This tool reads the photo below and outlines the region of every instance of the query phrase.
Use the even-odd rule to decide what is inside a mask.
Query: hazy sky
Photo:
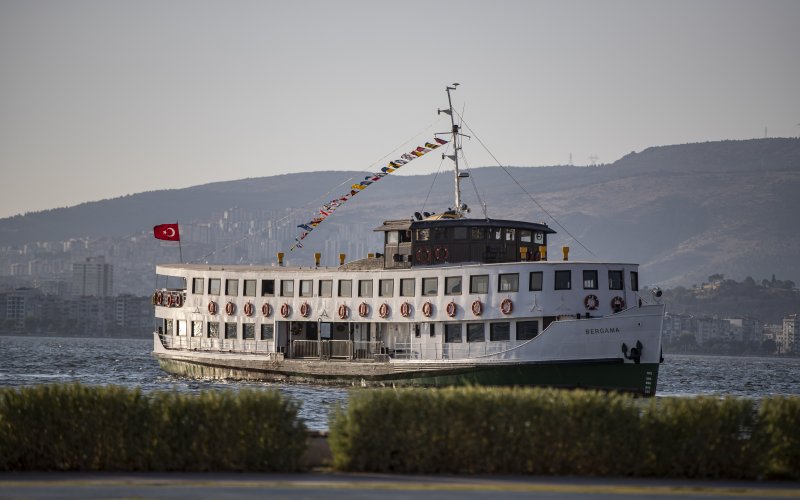
[[[300,171],[329,170],[374,170],[377,162],[421,132],[420,141],[449,128],[444,121],[437,122],[436,108],[446,106],[445,85],[459,81],[455,107],[465,112],[466,121],[501,162],[510,165],[544,165],[589,163],[591,155],[606,163],[647,146],[762,136],[800,136],[800,2],[796,1],[379,1],[75,1],[0,0],[0,217],[144,191]],[[495,164],[475,140],[464,143],[469,166]],[[405,167],[405,175],[435,172],[441,162],[432,154]]]

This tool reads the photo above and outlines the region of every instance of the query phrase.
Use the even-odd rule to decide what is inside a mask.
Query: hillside
[[[501,168],[493,167],[472,169],[472,178],[491,218],[519,218],[546,222],[559,233],[552,243],[571,246],[573,259],[592,258],[640,262],[644,282],[667,286],[696,284],[712,273],[722,273],[733,279],[778,275],[800,283],[799,238],[796,222],[800,204],[800,139],[757,139],[654,147],[630,154],[613,163],[594,167],[516,167],[507,169],[550,214],[595,255],[588,254],[558,224],[544,214]],[[356,172],[317,172],[221,182],[177,190],[155,191],[8,218],[0,220],[0,247],[13,248],[36,241],[58,242],[77,238],[110,240],[147,233],[154,224],[179,220],[191,225],[215,222],[221,212],[234,207],[277,215],[293,213],[300,219],[312,216],[316,206],[344,190],[331,188],[365,174]],[[375,244],[368,231],[385,219],[405,217],[421,209],[435,176],[389,176],[349,202],[308,238],[304,252],[325,251],[325,241],[338,236],[346,226],[359,226],[370,247]],[[425,210],[445,210],[451,202],[451,173],[438,176]],[[482,216],[472,183],[462,184],[464,198],[473,209],[472,216]],[[191,242],[187,240],[183,250],[192,256]],[[128,259],[138,259],[136,252],[129,252]],[[284,237],[295,231],[289,226]],[[199,256],[207,246],[195,250]]]

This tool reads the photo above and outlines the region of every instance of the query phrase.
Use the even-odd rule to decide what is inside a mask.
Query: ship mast
[[[459,83],[455,83],[451,86],[447,86],[446,90],[448,98],[448,109],[439,109],[438,114],[444,113],[449,115],[451,119],[451,132],[447,132],[452,135],[453,151],[453,155],[441,155],[451,159],[454,163],[454,170],[455,190],[454,188],[455,201],[454,212],[460,216],[469,212],[469,207],[461,202],[460,178],[470,177],[468,172],[460,172],[458,160],[459,152],[461,150],[460,139],[464,135],[459,132],[460,127],[455,122],[454,112],[452,104],[451,91],[455,90]]]

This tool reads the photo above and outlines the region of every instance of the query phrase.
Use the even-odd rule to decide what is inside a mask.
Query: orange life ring
[[[349,309],[347,305],[343,304],[341,304],[338,309],[338,316],[343,320],[348,318],[349,314]]]
[[[248,302],[243,306],[243,311],[246,316],[252,316],[254,312],[254,307],[252,303]]]
[[[261,311],[262,309],[262,314],[266,317],[270,317],[272,314],[272,308],[270,304],[265,302],[262,306]]]
[[[411,310],[411,306],[408,302],[404,302],[400,307],[400,312],[401,316],[406,317],[410,315]]]
[[[611,301],[611,307],[614,313],[622,311],[625,307],[625,302],[624,298],[617,296],[615,296]]]
[[[228,302],[225,308],[226,314],[231,315],[233,315],[236,309],[236,305],[232,302]]]
[[[424,247],[417,249],[416,256],[416,261],[421,264],[425,264],[429,262],[431,257],[431,253],[429,249]]]
[[[425,317],[429,317],[431,316],[433,311],[431,302],[425,302],[422,307],[422,312]]]
[[[182,294],[178,293],[175,296],[175,306],[178,307],[182,307],[183,303],[183,298]]]
[[[383,303],[379,308],[379,313],[380,317],[385,318],[389,316],[390,309],[388,304],[387,303]]]
[[[599,300],[596,295],[590,294],[585,297],[584,301],[584,305],[587,310],[596,310],[599,305]]]
[[[213,301],[209,302],[209,303],[207,308],[209,313],[213,315],[215,315],[217,312],[217,306],[216,302]]]
[[[457,308],[457,304],[456,306],[455,302],[452,301],[447,304],[446,309],[447,315],[450,317],[454,317],[456,314]]]
[[[501,303],[500,309],[502,313],[506,315],[510,314],[513,310],[513,303],[510,299],[506,298],[508,299],[504,299]]]
[[[300,307],[300,312],[301,316],[306,317],[308,317],[310,313],[310,305],[306,302],[304,302]]]
[[[434,257],[436,261],[446,261],[449,255],[449,250],[445,247],[440,247],[435,249],[434,253]]]
[[[280,313],[283,318],[287,318],[290,314],[291,310],[289,304],[285,303],[281,305]]]
[[[471,308],[472,311],[475,316],[479,316],[482,314],[483,306],[483,305],[480,300],[476,300],[472,303]]]
[[[358,310],[361,317],[365,317],[368,315],[369,311],[369,306],[366,302],[362,302],[359,306]]]

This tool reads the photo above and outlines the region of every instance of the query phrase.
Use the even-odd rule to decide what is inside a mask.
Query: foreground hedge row
[[[297,417],[297,405],[275,391],[206,392],[198,396],[163,393],[144,395],[140,391],[114,387],[86,387],[78,385],[50,385],[30,388],[0,390],[0,470],[114,470],[121,471],[170,470],[193,471],[217,470],[290,471],[298,470],[306,439],[306,428]]]
[[[753,401],[740,399],[682,398],[642,401],[622,395],[593,392],[536,389],[456,388],[436,390],[379,390],[353,393],[346,409],[339,408],[332,417],[329,440],[336,469],[357,471],[419,473],[463,473],[554,474],[712,478],[800,477],[800,398],[766,399],[758,409]]]

